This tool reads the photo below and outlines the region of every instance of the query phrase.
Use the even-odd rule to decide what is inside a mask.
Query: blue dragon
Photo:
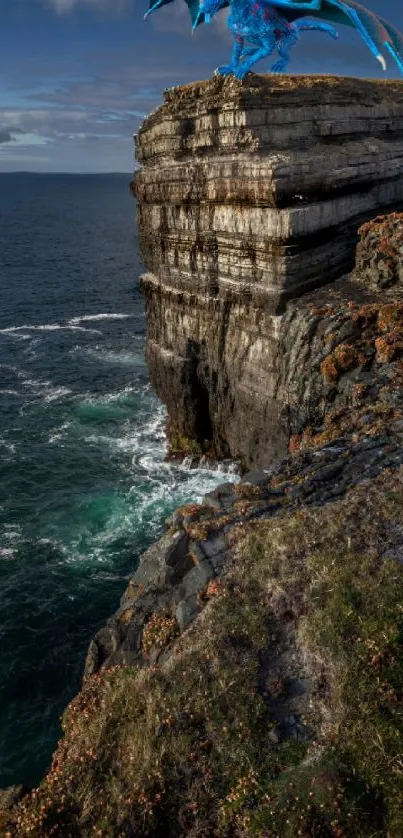
[[[374,56],[386,71],[385,53],[392,57],[403,75],[403,36],[394,26],[353,0],[199,0],[185,0],[190,12],[193,30],[202,23],[208,23],[221,8],[230,7],[227,24],[233,36],[233,49],[230,63],[217,68],[215,72],[221,75],[234,74],[239,80],[243,78],[257,62],[277,52],[278,58],[270,69],[274,73],[286,72],[290,59],[290,50],[298,42],[301,32],[307,30],[319,30],[336,39],[339,35],[332,23],[344,24],[356,29]],[[151,0],[145,19],[152,12],[174,0]]]

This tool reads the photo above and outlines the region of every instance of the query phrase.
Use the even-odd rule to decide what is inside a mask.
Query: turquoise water
[[[114,610],[141,553],[161,532],[166,515],[183,501],[194,500],[224,479],[221,472],[165,463],[165,410],[151,391],[144,361],[145,319],[138,281],[142,268],[138,254],[134,220],[134,207],[125,176],[55,176],[1,175],[0,180],[0,787],[16,782],[36,784],[48,765],[60,732],[60,714],[79,687],[85,653],[91,636]]]

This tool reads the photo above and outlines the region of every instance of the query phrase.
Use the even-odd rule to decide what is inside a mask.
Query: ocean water
[[[164,409],[150,388],[144,357],[145,317],[138,279],[143,270],[138,253],[134,219],[134,202],[128,190],[129,176],[70,176],[0,175],[0,788],[15,782],[36,784],[47,767],[60,733],[60,715],[80,684],[85,653],[92,635],[113,612],[142,551],[162,532],[164,518],[183,501],[195,500],[223,480],[222,472],[165,463]]]

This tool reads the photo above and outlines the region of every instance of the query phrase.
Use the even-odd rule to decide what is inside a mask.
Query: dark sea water
[[[91,636],[114,610],[141,553],[161,532],[164,519],[181,502],[196,499],[223,479],[222,473],[165,463],[164,410],[150,389],[144,358],[145,318],[138,280],[142,269],[138,254],[134,220],[134,202],[128,191],[129,176],[62,176],[0,175],[0,788],[15,782],[37,783],[47,766],[60,733],[59,719],[64,708],[79,687],[85,653]]]

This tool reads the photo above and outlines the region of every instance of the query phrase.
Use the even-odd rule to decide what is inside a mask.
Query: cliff
[[[400,838],[403,828],[402,719],[403,647],[403,545],[401,519],[403,504],[403,423],[402,404],[403,306],[396,288],[387,301],[361,305],[343,297],[337,288],[322,313],[300,300],[295,316],[307,327],[317,316],[332,338],[348,323],[355,333],[348,352],[332,352],[330,364],[311,370],[342,390],[355,352],[371,351],[372,362],[365,384],[359,382],[354,403],[334,412],[330,401],[323,427],[307,427],[292,443],[293,453],[264,471],[251,471],[237,484],[224,484],[205,497],[202,505],[190,504],[174,513],[164,536],[143,557],[123,596],[121,606],[90,645],[83,688],[63,715],[63,736],[54,755],[52,766],[40,787],[10,810],[0,808],[0,833],[9,836],[79,836],[173,838],[369,838]],[[368,238],[377,241],[377,224]],[[400,217],[400,248],[402,244],[403,221]]]
[[[166,92],[164,104],[145,121],[136,138],[136,155],[141,166],[134,183],[142,256],[149,272],[142,278],[148,321],[147,356],[152,384],[169,411],[169,439],[173,451],[208,452],[218,456],[238,458],[244,468],[269,465],[274,457],[285,456],[290,435],[297,433],[306,416],[289,416],[286,382],[296,367],[296,352],[288,321],[283,315],[287,301],[338,278],[352,268],[358,228],[368,217],[403,200],[403,84],[333,77],[278,77],[249,75],[244,82],[219,78]],[[304,339],[303,353],[309,352],[309,332]]]
[[[228,482],[205,497],[201,507],[192,504],[176,511],[164,537],[145,554],[122,599],[121,607],[92,641],[87,658],[85,672],[90,677],[102,666],[131,665],[143,662],[142,639],[144,626],[155,612],[169,614],[174,626],[183,632],[203,608],[200,595],[209,583],[222,573],[229,557],[227,538],[238,525],[276,515],[304,504],[325,504],[342,496],[362,479],[374,479],[391,467],[403,465],[401,442],[403,431],[403,288],[402,280],[403,214],[394,213],[362,226],[354,273],[288,305],[279,340],[279,354],[285,357],[289,346],[293,347],[278,384],[288,395],[288,422],[298,431],[289,438],[289,451],[294,457],[273,462],[267,469],[248,472],[238,486]]]
[[[17,803],[18,788],[0,797],[0,834],[7,836],[77,836],[177,838],[398,838],[403,834],[403,730],[401,713],[403,672],[403,541],[401,519],[403,503],[403,213],[393,212],[362,223],[370,208],[357,214],[359,156],[352,145],[375,144],[362,201],[374,190],[395,200],[401,186],[396,128],[401,106],[402,84],[359,82],[359,108],[352,80],[250,78],[243,84],[217,80],[168,93],[163,107],[148,119],[138,141],[138,152],[154,160],[136,178],[142,234],[156,273],[143,279],[147,302],[150,371],[170,410],[171,441],[185,442],[195,453],[204,447],[239,456],[245,466],[258,464],[237,483],[223,484],[197,504],[189,504],[173,513],[162,538],[143,555],[115,613],[90,643],[82,689],[63,715],[63,735],[42,785]],[[237,289],[235,266],[231,290],[216,261],[216,288],[163,257],[180,240],[184,255],[192,235],[159,231],[157,219],[192,219],[200,180],[179,174],[190,158],[199,174],[213,144],[217,163],[227,173],[220,183],[212,151],[203,184],[234,201],[231,225],[236,223],[234,188],[241,189],[238,165],[254,170],[256,149],[243,127],[231,129],[239,103],[255,103],[259,116],[280,100],[283,104],[261,142],[277,138],[270,165],[292,162],[298,179],[297,114],[306,119],[301,161],[310,148],[311,138],[344,131],[343,140],[326,146],[340,159],[346,144],[345,198],[354,195],[351,218],[339,219],[327,244],[338,240],[339,265],[330,284],[329,272],[305,279],[287,302],[287,265],[274,293],[266,276],[261,297],[252,278]],[[228,112],[227,151],[217,153],[217,130]],[[269,210],[263,179],[255,178],[256,200]],[[253,205],[250,176],[244,180],[246,216]],[[242,235],[228,226],[228,254]],[[316,88],[319,101],[316,120],[307,105]],[[309,234],[303,245],[314,255],[319,240]],[[317,171],[307,166],[304,177],[318,187]],[[282,142],[289,144],[294,130],[294,153],[278,150]],[[207,108],[191,131],[191,112]],[[318,205],[313,187],[307,213]],[[154,208],[156,182],[160,191],[160,207]],[[256,167],[269,166],[266,150]],[[385,164],[388,153],[395,155],[392,170]],[[189,203],[178,200],[187,188]],[[170,204],[174,182],[177,205]],[[223,105],[220,91],[229,89]]]

